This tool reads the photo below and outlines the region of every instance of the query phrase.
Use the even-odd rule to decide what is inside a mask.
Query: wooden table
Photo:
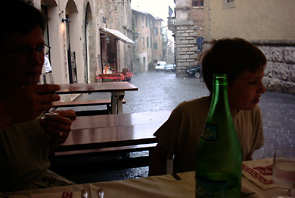
[[[72,94],[83,93],[104,92],[111,92],[111,102],[112,114],[118,113],[122,113],[123,111],[122,101],[124,97],[125,93],[125,91],[137,91],[138,89],[137,87],[132,84],[128,82],[97,82],[95,83],[88,83],[68,84],[60,84],[61,88],[57,93],[58,94]]]
[[[67,152],[71,154],[87,152],[104,152],[110,149],[114,151],[129,149],[137,149],[145,147],[147,148],[152,145],[154,148],[156,141],[156,137],[152,134],[169,118],[171,111],[159,111],[155,112],[146,112],[127,114],[98,115],[96,116],[85,116],[79,117],[72,123],[72,131],[66,141],[57,150],[56,155],[65,155]]]

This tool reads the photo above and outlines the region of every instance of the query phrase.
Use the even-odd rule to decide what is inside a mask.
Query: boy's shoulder
[[[184,108],[189,108],[201,106],[208,105],[208,103],[210,107],[210,100],[209,96],[204,96],[206,97],[203,97],[195,99],[189,101],[185,101],[179,104],[176,108],[176,109],[181,108],[179,109]]]
[[[181,103],[175,108],[173,112],[178,113],[185,114],[193,112],[199,112],[208,111],[210,107],[210,103],[211,103],[210,99],[207,95],[206,97],[203,97],[195,99],[189,101],[185,101]]]

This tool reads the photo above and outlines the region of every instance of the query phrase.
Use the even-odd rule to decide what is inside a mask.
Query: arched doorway
[[[92,15],[93,14],[92,12],[91,5],[89,2],[86,4],[85,11],[85,26],[84,24],[85,30],[85,34],[84,32],[85,40],[85,49],[86,53],[85,59],[84,76],[85,82],[95,82],[96,80],[97,63],[96,48],[96,44],[95,46],[96,40],[96,33],[94,19]]]
[[[84,28],[85,26],[85,34],[84,32],[85,40],[85,48],[86,54],[85,59],[85,65],[84,72],[85,72],[84,76],[85,82],[95,82],[96,80],[97,62],[98,62],[97,58],[96,49],[96,31],[97,33],[95,22],[92,11],[91,5],[89,2],[86,4],[85,11],[85,23]]]
[[[53,42],[51,45],[51,41],[55,38],[51,34],[53,30],[51,29],[53,25],[54,21],[52,19],[57,8],[57,4],[55,0],[41,0],[41,11],[45,19],[45,28],[43,34],[45,44],[52,47],[55,43]],[[52,55],[50,51],[49,52],[47,55],[45,55],[48,60],[50,67],[51,71],[50,72],[52,71],[51,61],[52,59]],[[44,68],[43,69],[44,71]]]
[[[68,63],[69,81],[72,85],[72,83],[77,83],[77,73],[76,58],[76,54],[74,50],[72,49],[71,44],[71,40],[73,40],[72,35],[72,31],[75,31],[71,29],[71,23],[75,23],[75,19],[76,21],[78,11],[75,3],[73,0],[69,0],[67,3],[66,8],[66,18],[64,18],[62,22],[64,22],[66,27],[66,41],[67,51]]]
[[[87,3],[85,15],[85,46],[86,54],[85,58],[86,58],[84,70],[84,81],[88,83],[90,78],[90,68],[89,70],[90,64],[90,32],[92,20],[92,17],[90,5],[91,4]]]

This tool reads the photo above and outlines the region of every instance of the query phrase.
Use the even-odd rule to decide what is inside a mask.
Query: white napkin
[[[256,160],[250,161],[244,161],[242,164],[242,175],[255,184],[259,187],[264,190],[266,189],[277,188],[278,186],[273,182],[272,177],[272,167],[273,161],[272,157],[267,159]]]

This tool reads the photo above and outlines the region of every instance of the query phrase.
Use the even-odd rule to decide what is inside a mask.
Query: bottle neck
[[[231,115],[231,112],[229,106],[228,97],[228,93],[227,82],[226,77],[222,76],[220,77],[218,76],[214,78],[212,94],[211,101],[211,107],[219,112],[226,112],[226,113]]]

